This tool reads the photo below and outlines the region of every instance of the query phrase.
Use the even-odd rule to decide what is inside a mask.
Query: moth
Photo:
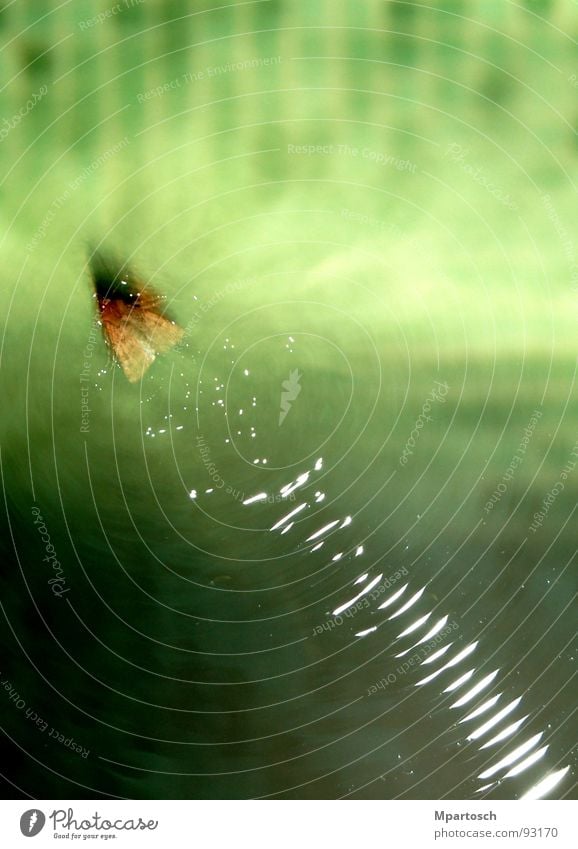
[[[158,355],[168,351],[181,340],[185,330],[163,312],[164,298],[143,282],[128,268],[105,258],[100,253],[93,253],[89,263],[100,322],[105,340],[128,380],[134,384],[141,379]]]

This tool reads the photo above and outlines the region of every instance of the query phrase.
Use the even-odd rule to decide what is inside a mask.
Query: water
[[[254,312],[235,291],[234,320],[213,319],[214,339],[201,349],[195,339],[156,362],[142,383],[132,387],[95,341],[88,421],[81,432],[78,362],[56,357],[57,381],[38,381],[28,398],[48,413],[30,416],[18,449],[3,457],[9,524],[17,555],[5,597],[7,655],[1,672],[27,706],[19,708],[6,690],[6,729],[19,765],[11,777],[23,793],[33,788],[41,769],[46,795],[123,797],[440,798],[515,798],[552,773],[559,779],[555,795],[569,793],[574,766],[567,733],[572,701],[568,668],[573,649],[570,486],[566,487],[536,532],[529,530],[536,501],[550,488],[541,479],[538,446],[548,439],[552,407],[532,419],[536,398],[512,408],[496,367],[490,390],[482,362],[466,378],[463,364],[444,356],[411,367],[392,343],[382,351],[375,340],[386,335],[381,314],[361,328],[352,315],[335,317],[334,300],[282,299]],[[529,434],[506,493],[484,509],[509,464],[491,457],[494,435],[508,421],[508,461]],[[524,756],[490,774],[492,767],[523,745],[538,759],[519,775],[505,776]],[[484,409],[493,404],[494,429],[480,427]],[[43,560],[45,545],[52,545],[61,569]],[[476,740],[476,729],[495,716],[497,722]],[[479,718],[467,719],[481,705],[489,705]]]

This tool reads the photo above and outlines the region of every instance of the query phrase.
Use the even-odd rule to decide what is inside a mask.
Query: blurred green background
[[[405,717],[379,724],[384,707],[365,700],[333,722],[326,713],[354,702],[384,668],[379,648],[356,642],[348,624],[321,649],[305,635],[342,600],[357,572],[348,555],[333,568],[321,595],[303,553],[306,536],[340,510],[355,515],[348,546],[365,539],[372,566],[389,573],[403,565],[431,590],[430,603],[463,619],[462,638],[478,637],[510,667],[524,645],[533,647],[519,682],[540,713],[548,690],[554,764],[569,764],[564,724],[569,707],[565,665],[573,629],[566,607],[575,593],[577,473],[573,469],[537,531],[529,528],[563,469],[576,460],[576,320],[578,269],[575,234],[578,92],[578,10],[574,2],[481,0],[411,4],[386,0],[216,3],[137,0],[1,3],[0,233],[3,397],[2,471],[7,503],[6,633],[13,676],[40,712],[60,711],[63,725],[93,748],[85,763],[54,747],[45,756],[54,774],[23,756],[11,780],[31,794],[161,796],[339,795],[428,797],[440,791],[437,776],[414,787],[414,781],[455,750],[430,746],[414,766],[381,781],[384,734],[403,729]],[[94,310],[86,264],[89,243],[113,251],[166,294],[173,316],[188,330],[186,347],[159,360],[139,387],[128,386],[101,343],[95,347],[90,372],[90,433],[81,433],[79,380]],[[194,441],[200,431],[210,442],[213,461],[235,492],[277,491],[323,454],[328,501],[315,503],[290,535],[274,542],[265,533],[284,509],[269,503],[256,513],[222,492],[193,512],[188,490],[211,485]],[[40,506],[73,583],[66,616],[46,592],[29,515],[32,502]],[[405,466],[399,459],[436,379],[449,386]],[[515,455],[534,410],[542,414],[517,470],[491,511],[484,509]],[[262,719],[261,705],[283,702],[286,685],[303,694],[319,673],[329,689]],[[470,767],[451,762],[444,792],[469,798],[476,790]],[[296,367],[303,385],[281,430],[278,424],[281,384]],[[70,673],[53,638],[40,638],[39,611],[85,671]],[[35,751],[39,739],[9,710],[9,735]],[[419,695],[415,711],[443,730],[449,722]],[[22,656],[15,633],[61,695],[55,696]],[[268,731],[272,750],[229,744]],[[298,660],[287,649],[259,656],[262,646],[287,644],[298,641]],[[183,433],[161,433],[167,415],[182,423]],[[227,387],[222,406],[210,401],[214,381]],[[191,734],[199,747],[159,743]],[[133,675],[116,655],[154,672]],[[230,683],[272,680],[231,694]],[[308,731],[291,732],[301,716],[312,716]],[[415,729],[407,732],[406,755],[414,758]],[[423,746],[435,736],[424,720]],[[98,756],[134,765],[117,769]]]

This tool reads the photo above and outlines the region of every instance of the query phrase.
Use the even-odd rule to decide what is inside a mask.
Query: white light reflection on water
[[[359,593],[351,600],[343,604],[334,610],[332,615],[336,616],[340,614],[356,603],[361,598],[372,590],[381,580],[384,574],[380,574],[375,578]]]
[[[422,665],[430,664],[438,660],[442,656],[447,653],[454,644],[452,641],[441,648],[436,652],[432,655],[424,660]]]
[[[530,716],[527,714],[508,726],[481,746],[480,750],[487,748],[505,739],[516,731],[526,720]]]
[[[530,755],[522,762],[511,769],[504,777],[505,778],[513,777],[520,774],[542,758],[545,754],[549,747],[547,744],[540,749]]]
[[[479,704],[475,704],[483,692],[490,689],[497,681],[501,669],[495,669],[480,678],[475,667],[462,673],[440,690],[445,694],[455,693],[471,681],[470,687],[447,708],[460,711],[467,705],[474,705],[468,714],[458,719],[458,725],[471,722],[483,716],[485,720],[464,738],[469,742],[480,741],[478,751],[485,750],[503,741],[513,739],[530,714],[525,715],[506,725],[500,730],[499,726],[519,707],[523,697],[513,698],[497,712],[492,711],[505,694],[503,690],[492,694]],[[357,638],[375,637],[378,630],[387,622],[405,617],[406,621],[394,640],[401,640],[413,633],[417,635],[413,644],[392,656],[400,658],[437,637],[447,626],[449,618],[448,614],[437,617],[434,625],[427,626],[434,610],[418,611],[411,621],[407,612],[417,607],[427,588],[427,584],[420,588],[385,620],[357,630],[353,636]],[[501,782],[528,770],[545,756],[548,746],[535,750],[545,732],[540,732],[515,747],[492,764],[486,764],[476,776],[485,783],[473,792],[477,794],[489,792]],[[333,534],[352,525],[352,515],[331,519],[305,537],[305,543],[316,542],[309,550],[312,554],[326,545],[334,548],[327,556],[327,563],[336,563],[365,554],[364,545],[349,546],[335,546]],[[420,660],[419,666],[435,667],[430,674],[414,683],[414,687],[423,687],[463,662],[479,648],[479,640],[474,640],[461,649],[458,641],[452,640],[439,647],[430,655]],[[371,578],[371,571],[365,571],[351,582],[351,586],[360,589],[333,609],[332,616],[338,617],[356,606],[366,596],[383,582],[383,571]],[[550,792],[569,771],[567,767],[548,775],[527,791],[527,798],[537,798]],[[295,525],[293,519],[312,505],[306,500],[276,521],[269,530],[285,533]],[[298,475],[296,479],[281,488],[280,493],[286,497],[300,487],[310,485],[312,469]],[[410,585],[406,582],[375,608],[381,611],[393,606],[402,600]],[[246,504],[267,498],[265,492],[248,499]],[[505,772],[503,776],[487,784],[487,779]],[[317,471],[322,467],[321,457],[314,466]],[[318,488],[313,497],[318,501],[321,493]],[[493,736],[485,742],[481,739],[493,732]]]
[[[390,606],[396,602],[403,594],[407,588],[409,584],[405,584],[398,590],[388,599],[381,604],[378,608],[380,610],[384,609]]]
[[[419,590],[397,611],[388,618],[391,620],[396,618],[404,613],[411,607],[420,599],[423,594],[425,590],[425,586]]]
[[[307,536],[306,542],[312,541],[322,535],[326,533],[337,525],[338,525],[340,520],[338,519],[329,523],[318,530],[308,537]]]
[[[431,611],[417,620],[409,626],[395,638],[400,639],[419,629],[431,616]]]
[[[372,627],[356,633],[355,636],[358,637],[362,637],[366,636],[371,633],[375,632],[377,630],[377,626],[372,626]]]
[[[280,491],[280,494],[286,497],[296,490],[298,488],[304,485],[309,480],[310,472],[308,471],[298,476],[295,481],[282,487]]]
[[[460,720],[461,723],[469,721],[482,715],[493,707],[498,702],[502,695],[501,692],[486,700],[473,711],[465,717]]]
[[[522,698],[521,696],[513,700],[490,719],[478,728],[467,737],[468,740],[476,740],[485,734],[501,721],[504,717],[508,715],[518,706]]]
[[[494,765],[480,773],[479,778],[483,780],[492,776],[496,773],[514,763],[536,746],[543,736],[543,732],[539,732],[524,743],[516,748]]]
[[[522,801],[528,800],[541,799],[548,795],[559,783],[571,768],[567,766],[546,776],[541,780],[532,786],[525,794],[520,797]]]
[[[281,527],[292,518],[303,510],[308,507],[308,502],[304,502],[298,506],[285,516],[274,524],[270,529],[270,531],[274,531]]]
[[[472,668],[453,682],[453,683],[443,690],[444,693],[452,692],[457,689],[470,679],[475,672],[475,668]]]
[[[479,642],[475,641],[469,645],[456,655],[453,659],[449,661],[443,666],[425,678],[417,682],[415,686],[421,686],[433,680],[447,669],[456,665],[475,650]]]
[[[245,506],[261,501],[266,501],[268,497],[266,492],[261,492],[247,499],[242,502]]]
[[[463,706],[471,701],[493,681],[499,672],[499,668],[498,668],[486,676],[469,690],[460,698],[455,703],[451,705],[451,709],[455,709]]]
[[[434,626],[418,641],[405,650],[395,655],[396,658],[402,657],[420,645],[430,640],[440,632],[447,622],[449,617],[446,615],[436,622]],[[429,612],[426,617],[419,621],[419,626],[428,619],[430,615]],[[406,635],[410,631],[398,635],[398,639]],[[439,656],[439,652],[435,654]]]

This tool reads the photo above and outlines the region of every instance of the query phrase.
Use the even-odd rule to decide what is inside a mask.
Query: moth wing
[[[127,379],[134,383],[141,379],[155,359],[155,352],[143,337],[131,327],[131,322],[126,320],[116,321],[105,320],[103,322],[103,329],[107,340]]]
[[[179,325],[155,311],[149,309],[133,308],[127,318],[127,322],[141,335],[154,352],[163,353],[167,351],[179,342],[185,332]]]

